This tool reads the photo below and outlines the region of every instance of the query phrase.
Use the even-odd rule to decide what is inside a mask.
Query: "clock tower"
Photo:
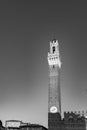
[[[51,130],[58,130],[58,127],[60,130],[59,126],[61,125],[58,125],[61,119],[61,100],[60,85],[60,74],[61,64],[59,50],[59,45],[58,40],[54,39],[50,42],[50,53],[48,53],[48,58],[47,56],[49,68],[49,80],[48,95],[48,129]]]

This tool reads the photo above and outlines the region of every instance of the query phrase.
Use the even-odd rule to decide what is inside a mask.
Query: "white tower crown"
[[[61,63],[59,53],[59,45],[58,40],[54,39],[50,42],[50,53],[48,53],[48,64],[51,65],[58,65],[60,69],[61,67]]]

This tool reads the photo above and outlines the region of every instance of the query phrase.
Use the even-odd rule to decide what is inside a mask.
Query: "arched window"
[[[53,54],[55,51],[55,46],[53,46]]]

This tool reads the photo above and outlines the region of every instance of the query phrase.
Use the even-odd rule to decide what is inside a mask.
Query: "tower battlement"
[[[75,115],[87,117],[87,111],[66,111],[65,110],[64,115]]]
[[[79,111],[75,112],[71,111],[72,112],[64,112],[64,120],[65,124],[68,123],[68,124],[73,123],[78,123],[76,124],[83,123],[84,126],[85,124],[85,115],[82,114],[84,113]]]

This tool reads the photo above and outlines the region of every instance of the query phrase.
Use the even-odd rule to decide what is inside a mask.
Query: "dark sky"
[[[48,99],[48,69],[47,54],[49,50],[49,43],[54,37],[59,40],[60,47],[60,51],[62,63],[61,74],[61,90],[62,108],[62,112],[64,111],[87,110],[87,1],[85,0],[81,1],[81,0],[72,1],[74,0],[47,0],[49,1],[43,0],[36,0],[38,1],[30,0],[2,0],[0,3],[0,118],[3,122],[9,119],[19,119],[25,122],[38,123],[43,125],[47,127],[47,121]]]

